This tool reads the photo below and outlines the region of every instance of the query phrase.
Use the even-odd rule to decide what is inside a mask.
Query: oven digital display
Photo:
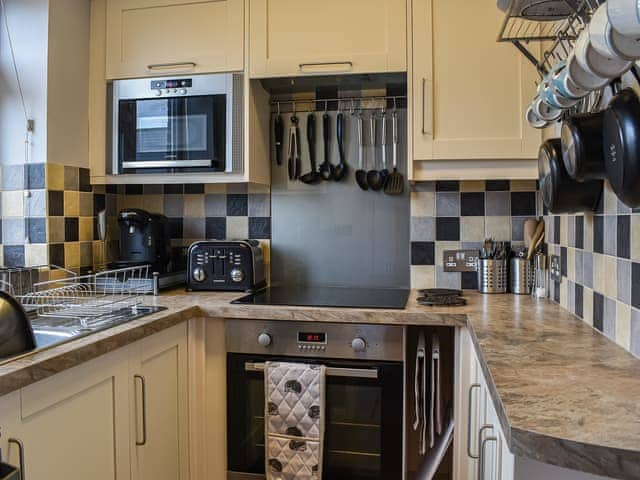
[[[319,333],[307,332],[298,332],[298,342],[309,343],[326,343],[326,332]]]

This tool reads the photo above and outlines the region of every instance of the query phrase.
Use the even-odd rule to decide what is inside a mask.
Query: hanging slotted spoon
[[[404,191],[404,176],[398,171],[397,164],[398,153],[397,155],[398,145],[398,127],[397,112],[393,110],[392,117],[392,157],[393,171],[388,175],[384,191],[385,193],[391,195],[401,195]]]

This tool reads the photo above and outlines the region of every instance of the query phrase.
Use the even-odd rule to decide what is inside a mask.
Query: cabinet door
[[[406,71],[406,0],[251,0],[250,5],[250,70],[252,78],[322,74]]]
[[[132,468],[134,480],[188,480],[188,430],[187,327],[184,323],[153,335],[133,345],[131,349],[131,373],[130,378],[132,405]]]
[[[204,73],[243,70],[244,34],[244,0],[216,0],[204,1],[182,0],[109,0],[107,8],[107,33],[106,74],[109,79],[118,78],[167,75],[182,73]]]
[[[128,357],[126,349],[121,349],[21,389],[21,422],[19,435],[24,445],[25,472],[23,478],[31,480],[122,480],[130,477],[128,442],[129,432],[127,375],[128,367]],[[17,457],[12,451],[11,458],[14,463]]]
[[[20,455],[19,448],[17,444],[8,440],[11,439],[22,441],[22,435],[20,421],[20,391],[15,391],[4,396],[0,397],[0,444],[1,460],[6,463],[18,468],[20,464]]]
[[[536,69],[510,44],[496,42],[503,16],[493,0],[413,0],[412,61],[413,150],[415,160],[536,159],[541,137],[540,133],[525,122],[525,111],[535,92]]]

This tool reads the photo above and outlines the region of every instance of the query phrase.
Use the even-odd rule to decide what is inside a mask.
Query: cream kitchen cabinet
[[[535,178],[537,174],[536,160],[542,134],[525,123],[525,111],[535,91],[535,82],[538,78],[535,68],[511,44],[496,42],[502,20],[502,14],[492,0],[412,0],[411,21],[409,84],[412,159],[409,175],[412,180],[438,179]]]
[[[251,0],[249,16],[249,59],[250,73],[253,78],[288,76],[389,72],[406,71],[407,62],[406,49],[406,0],[327,0],[323,1],[309,0]]]
[[[108,0],[106,24],[106,75],[107,79],[169,75],[181,73],[205,73],[235,71],[242,71],[244,66],[244,0]]]

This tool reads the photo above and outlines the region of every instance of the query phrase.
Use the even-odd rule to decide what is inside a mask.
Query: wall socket
[[[550,278],[554,281],[561,282],[562,278],[561,269],[561,261],[560,256],[556,255],[550,255],[550,262],[549,266],[550,272]]]
[[[477,271],[477,261],[479,254],[479,250],[445,250],[443,253],[443,267],[445,272],[473,272]]]

